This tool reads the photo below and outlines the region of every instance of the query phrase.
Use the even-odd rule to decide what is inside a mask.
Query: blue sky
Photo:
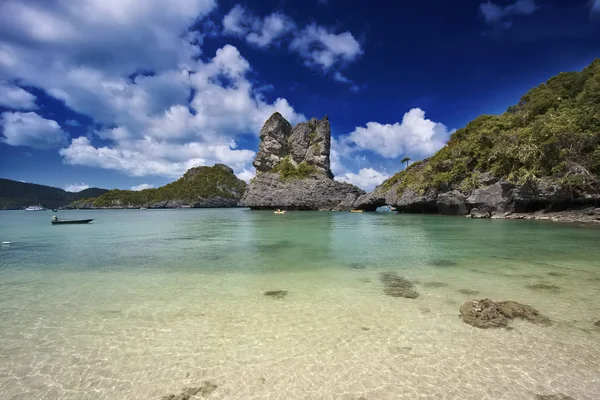
[[[258,147],[258,130],[271,113],[278,110],[293,124],[312,117],[329,116],[333,132],[332,168],[336,178],[369,189],[402,167],[399,160],[406,155],[415,160],[431,155],[444,144],[451,132],[483,113],[501,113],[530,88],[563,71],[580,70],[600,55],[600,0],[527,0],[395,2],[350,2],[338,0],[223,1],[209,0],[3,0],[0,9],[0,177],[55,186],[75,191],[84,187],[122,188],[158,187],[179,177],[190,167],[225,162],[244,180],[253,177],[252,159]]]

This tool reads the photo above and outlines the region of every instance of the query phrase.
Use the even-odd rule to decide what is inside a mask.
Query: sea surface
[[[197,386],[204,389],[191,399],[536,399],[536,394],[570,396],[576,400],[600,399],[600,328],[593,324],[600,319],[600,228],[535,221],[474,220],[457,217],[384,213],[289,212],[285,215],[239,209],[188,209],[168,210],[58,211],[61,218],[95,218],[90,225],[51,226],[52,212],[0,211],[0,240],[13,242],[0,248],[0,399],[159,399]],[[547,327],[516,319],[509,329],[477,329],[459,319],[460,304],[482,298],[517,301],[533,306],[554,322]],[[381,272],[393,272],[414,282],[420,297],[413,299],[387,296],[380,278]],[[265,296],[265,291],[286,290],[286,296]]]

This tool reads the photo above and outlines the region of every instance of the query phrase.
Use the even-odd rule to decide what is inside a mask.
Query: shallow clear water
[[[153,399],[210,381],[219,387],[207,397],[213,399],[477,399],[533,399],[535,394],[565,394],[577,399],[597,399],[600,392],[600,329],[593,324],[600,319],[600,228],[529,221],[472,220],[455,217],[373,213],[292,212],[286,215],[240,210],[134,210],[58,212],[63,218],[96,218],[90,225],[51,226],[51,212],[0,212],[0,240],[13,242],[0,248],[0,399]],[[479,330],[458,319],[458,308],[464,301],[483,298],[516,300],[533,306],[554,321],[549,328],[515,320],[512,330]],[[390,270],[419,283],[415,287],[420,295],[416,300],[386,296],[378,274]],[[532,290],[526,286],[541,283],[559,286],[558,291]],[[275,299],[264,296],[267,290],[288,290],[286,298]],[[478,295],[459,293],[461,289],[478,290]]]

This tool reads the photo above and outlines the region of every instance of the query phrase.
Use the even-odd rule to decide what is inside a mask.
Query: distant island
[[[86,198],[97,197],[109,191],[108,190],[97,188],[89,188],[76,193],[68,192],[62,189],[48,186],[5,179],[0,179],[0,209],[9,210],[15,210],[22,209],[31,205],[41,204],[45,208],[57,208],[65,206],[74,201]]]
[[[224,164],[216,164],[212,166],[202,166],[189,169],[181,178],[176,181],[155,189],[147,189],[139,191],[123,190],[110,190],[96,198],[80,199],[69,204],[67,208],[89,209],[94,208],[179,208],[183,207],[200,208],[227,207],[236,207],[246,188],[246,182],[236,177],[233,170]]]
[[[102,209],[106,208],[119,209],[144,207],[149,208],[176,208],[187,207],[194,208],[217,207],[236,207],[247,185],[244,181],[237,178],[231,168],[221,163],[210,167],[206,166],[192,168],[176,181],[156,189],[147,189],[139,191],[123,190],[112,190],[93,188],[83,190],[77,193],[67,192],[59,188],[15,181],[6,179],[0,179],[0,209],[22,209],[30,205],[39,204],[47,208],[84,209]]]

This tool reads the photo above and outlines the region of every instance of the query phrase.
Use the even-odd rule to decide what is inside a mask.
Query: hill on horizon
[[[85,198],[96,197],[108,192],[108,189],[94,188],[85,189],[79,192],[68,192],[62,189],[45,185],[16,181],[8,179],[0,178],[0,209],[9,210],[21,209],[31,205],[41,204],[44,208],[56,208],[65,206],[74,201]]]

